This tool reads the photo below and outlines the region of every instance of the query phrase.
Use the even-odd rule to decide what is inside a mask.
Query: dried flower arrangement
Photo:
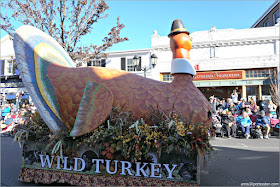
[[[92,132],[74,139],[68,136],[68,131],[51,134],[47,126],[37,113],[31,116],[27,114],[28,122],[14,130],[15,140],[22,144],[27,141],[48,142],[47,151],[60,156],[65,155],[70,157],[74,157],[78,155],[77,151],[80,146],[96,147],[100,149],[100,157],[104,159],[113,160],[126,160],[132,163],[139,162],[154,162],[149,155],[150,151],[156,153],[158,158],[157,163],[176,163],[180,164],[184,159],[195,160],[199,154],[205,161],[207,156],[213,149],[209,142],[208,128],[202,124],[189,124],[178,114],[172,113],[166,114],[157,110],[151,109],[151,115],[144,123],[143,119],[139,119],[130,113],[116,108],[112,110],[107,121],[103,123],[100,127]]]

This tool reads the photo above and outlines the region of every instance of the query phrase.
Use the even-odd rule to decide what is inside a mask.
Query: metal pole
[[[144,76],[146,79],[146,73],[147,69],[145,67],[144,69]]]

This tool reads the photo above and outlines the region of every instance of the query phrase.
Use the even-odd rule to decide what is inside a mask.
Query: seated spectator
[[[229,111],[234,115],[236,113],[237,109],[233,102],[231,101],[229,106],[228,107],[228,111]]]
[[[18,121],[19,125],[23,125],[26,121],[26,117],[25,116],[21,116],[19,119],[19,123]]]
[[[235,137],[236,135],[236,124],[235,119],[231,112],[229,111],[227,111],[225,115],[224,113],[222,116],[222,122],[223,126],[227,131],[227,137],[230,138],[230,135],[232,131],[232,136]]]
[[[253,114],[250,109],[251,108],[246,108],[246,111],[249,117],[250,116]]]
[[[2,111],[2,118],[0,119],[4,120],[4,119],[9,112],[10,114],[10,109],[9,104],[5,104],[4,109]]]
[[[250,136],[250,126],[252,122],[251,121],[251,120],[246,112],[247,111],[244,111],[241,116],[237,117],[236,121],[239,127],[241,127],[242,133],[243,135],[247,140]]]
[[[21,108],[19,111],[19,115],[22,116],[23,116],[27,113],[26,112],[25,108]]]
[[[217,109],[215,110],[219,113],[222,113],[224,106],[222,101],[220,99],[218,106],[217,104]]]
[[[258,107],[255,103],[253,99],[251,98],[250,102],[250,106],[249,107],[251,111],[252,111]]]
[[[258,108],[254,108],[252,111],[253,116],[254,115],[257,115],[258,113]]]
[[[270,129],[270,118],[267,116],[265,116],[265,111],[262,110],[260,113],[260,115],[256,120],[256,127],[259,131],[261,135],[261,137],[259,138],[263,139],[263,138],[267,139],[269,138],[268,136]],[[264,129],[265,130],[264,135],[263,137],[262,133],[262,129]]]
[[[4,123],[4,124],[9,125],[13,123],[14,122],[13,118],[12,118],[10,113],[9,113],[5,116]]]

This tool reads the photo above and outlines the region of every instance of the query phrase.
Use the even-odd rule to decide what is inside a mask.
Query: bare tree
[[[79,42],[81,42],[82,37],[92,32],[96,23],[108,16],[105,12],[109,7],[104,0],[93,0],[89,1],[85,0],[75,1],[74,0],[70,1],[63,0],[57,1],[44,1],[28,0],[24,1],[13,0],[9,1],[2,1],[0,5],[2,11],[0,14],[1,23],[0,28],[6,31],[9,35],[13,36],[15,29],[12,21],[18,21],[26,25],[31,25],[45,32],[58,41],[69,54],[74,61],[78,60],[81,62],[86,62],[92,59],[100,58],[106,56],[104,52],[113,45],[128,40],[125,36],[124,38],[120,37],[120,33],[124,26],[117,17],[116,26],[112,27],[109,33],[104,37],[102,45],[98,46],[93,43],[86,45],[79,46]],[[12,12],[12,15],[9,15],[8,12]],[[9,11],[3,11],[5,10],[11,10]]]
[[[273,74],[274,75],[270,76],[271,85],[270,83],[270,91],[272,102],[277,106],[279,105],[280,97],[279,99],[278,87],[277,74],[277,70],[275,67],[273,70]]]

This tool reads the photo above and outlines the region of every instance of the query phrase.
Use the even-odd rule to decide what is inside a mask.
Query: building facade
[[[279,24],[271,27],[254,28],[235,30],[237,29],[217,29],[213,26],[210,30],[194,32],[190,35],[193,39],[193,46],[190,52],[190,56],[197,69],[197,74],[194,78],[194,83],[202,92],[207,97],[214,95],[220,98],[225,98],[229,97],[234,89],[236,89],[240,97],[248,99],[252,97],[255,100],[260,99],[261,96],[269,97],[270,93],[270,86],[273,82],[270,78],[279,72]],[[143,76],[143,72],[135,70],[130,66],[133,56],[136,54],[141,57],[141,66],[146,66],[151,68],[147,74],[147,77],[157,80],[171,82],[173,78],[170,74],[172,55],[169,45],[169,38],[166,36],[159,36],[155,30],[151,38],[151,49],[113,52],[108,53],[108,58],[105,66],[108,67],[130,71]],[[154,69],[151,64],[150,56],[154,53],[158,58],[158,62]]]
[[[277,24],[278,22],[279,17],[280,1],[278,0],[276,0],[262,15],[251,27],[251,28],[264,27],[273,26]]]
[[[29,100],[30,99],[27,91],[22,82],[20,78],[19,72],[16,65],[15,55],[13,47],[13,39],[11,36],[7,35],[1,39],[0,67],[1,77],[1,88],[0,93],[1,91],[0,103],[7,100],[10,102],[15,102],[16,100],[16,96],[21,94],[24,93],[24,97],[20,97],[23,99]]]

